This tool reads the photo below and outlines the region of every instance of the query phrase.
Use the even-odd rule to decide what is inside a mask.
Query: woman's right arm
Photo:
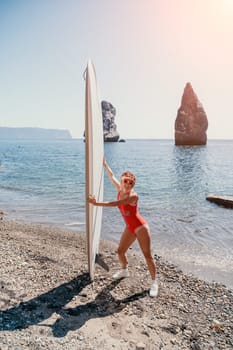
[[[120,200],[104,202],[97,202],[95,196],[91,195],[89,195],[88,200],[89,203],[95,205],[95,206],[110,207],[115,207],[121,205],[133,204],[134,203],[138,200],[138,197],[136,193],[135,193],[125,198]]]
[[[116,178],[114,175],[114,174],[110,167],[104,157],[103,164],[103,165],[106,171],[108,176],[112,183],[117,189],[119,192],[120,188],[120,183]]]

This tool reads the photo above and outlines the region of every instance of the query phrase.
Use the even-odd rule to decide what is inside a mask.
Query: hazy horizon
[[[0,90],[0,126],[5,127],[37,127],[51,129],[68,129],[74,138],[81,138],[84,130],[85,86],[83,75],[89,57],[93,62],[96,69],[100,98],[112,103],[117,110],[116,119],[117,129],[122,139],[174,139],[174,125],[186,83],[190,82],[207,115],[209,126],[207,132],[208,139],[233,139],[233,106],[232,102],[233,80],[233,0],[118,0],[79,1],[73,0],[42,0],[38,1],[18,0],[0,0],[0,65],[1,69]]]
[[[73,137],[72,134],[69,129],[58,129],[55,127],[47,128],[35,127],[31,126],[27,127],[17,127],[11,126],[13,127],[4,126],[0,126],[0,130],[2,128],[22,129],[20,128],[27,129],[33,129],[52,130],[67,131],[70,133],[71,137],[71,139],[78,140],[84,140],[84,138],[83,136],[79,137]],[[161,138],[141,137],[128,137],[122,138],[120,134],[120,139],[118,140],[129,140],[127,141],[133,140],[137,140],[160,141],[158,140],[165,141],[175,141],[175,139],[174,137],[168,138]],[[233,140],[232,138],[226,139],[228,138],[208,138],[207,141],[231,141]],[[206,145],[198,145],[196,146],[192,146],[195,147],[201,147]],[[19,138],[15,140],[24,140],[24,138],[21,139]],[[26,138],[25,140],[30,140],[30,138]],[[187,147],[191,147],[191,145],[187,145]],[[5,141],[8,140],[7,138],[3,140]],[[61,139],[53,139],[56,140],[63,140]],[[39,137],[38,140],[40,139]]]

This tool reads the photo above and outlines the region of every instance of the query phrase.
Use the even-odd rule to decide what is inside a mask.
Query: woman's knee
[[[119,246],[117,249],[117,251],[118,255],[123,256],[124,256],[126,252],[125,251],[122,247]]]
[[[146,260],[153,260],[153,258],[151,252],[152,251],[143,251],[143,254]]]

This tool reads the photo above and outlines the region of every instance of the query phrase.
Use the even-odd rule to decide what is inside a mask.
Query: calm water
[[[233,210],[222,208],[206,201],[206,195],[211,193],[218,194],[233,195],[233,141],[209,141],[207,147],[176,147],[172,140],[127,140],[127,143],[105,143],[105,155],[117,177],[127,169],[132,170],[137,176],[136,190],[140,197],[140,210],[151,226],[154,252],[177,264],[186,272],[191,272],[202,278],[223,282],[233,289]],[[9,217],[34,222],[56,225],[81,232],[85,232],[85,215],[84,144],[82,140],[52,141],[0,141],[0,209],[8,211]],[[102,238],[117,241],[124,226],[122,219],[116,208],[104,208]],[[114,199],[117,194],[106,177],[105,182],[105,200]]]

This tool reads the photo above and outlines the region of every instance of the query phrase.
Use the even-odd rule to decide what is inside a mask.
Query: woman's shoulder
[[[133,191],[130,193],[130,198],[132,199],[132,203],[131,201],[130,205],[135,206],[137,205],[138,200],[138,196],[137,192]]]
[[[135,197],[139,198],[138,197],[138,195],[136,191],[132,190],[130,194],[130,196]]]

